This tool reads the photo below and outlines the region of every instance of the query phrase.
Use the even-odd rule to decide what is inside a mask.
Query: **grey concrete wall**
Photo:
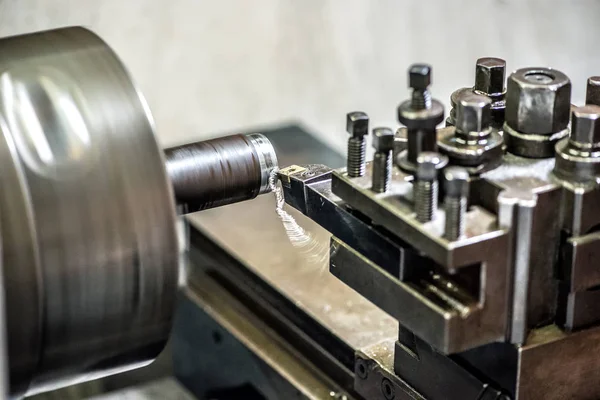
[[[585,80],[588,75],[600,73],[600,54],[597,43],[600,38],[600,1],[455,0],[387,1],[351,0],[65,0],[2,0],[0,4],[0,35],[9,35],[67,25],[85,25],[99,33],[121,56],[146,96],[155,116],[160,140],[166,145],[194,140],[233,130],[262,126],[290,119],[300,120],[338,149],[344,149],[344,116],[347,111],[361,109],[370,113],[374,124],[395,126],[395,107],[407,95],[405,70],[412,61],[426,61],[434,65],[434,96],[447,102],[452,89],[472,83],[475,58],[482,56],[498,56],[507,59],[510,70],[523,66],[546,65],[560,69],[573,79],[575,103],[583,100]]]

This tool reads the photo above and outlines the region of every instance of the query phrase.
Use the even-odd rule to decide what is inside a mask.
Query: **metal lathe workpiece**
[[[263,134],[238,134],[165,149],[165,163],[177,204],[184,207],[186,212],[193,212],[251,199],[257,196],[271,191],[271,172],[277,165],[277,159],[274,148],[268,139]]]

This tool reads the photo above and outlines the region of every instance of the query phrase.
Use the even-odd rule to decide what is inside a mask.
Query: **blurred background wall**
[[[166,146],[241,130],[256,129],[291,120],[300,121],[339,151],[345,148],[345,112],[357,109],[368,111],[375,125],[396,126],[395,107],[407,96],[406,69],[411,62],[422,61],[433,64],[433,95],[448,104],[450,93],[458,87],[472,85],[476,57],[497,56],[507,60],[509,70],[536,65],[552,66],[568,74],[574,83],[574,103],[583,101],[586,76],[600,73],[600,23],[600,1],[453,0],[409,1],[329,0],[0,0],[0,35],[5,36],[68,25],[84,25],[94,30],[110,44],[124,61],[146,97],[154,114],[160,141]]]

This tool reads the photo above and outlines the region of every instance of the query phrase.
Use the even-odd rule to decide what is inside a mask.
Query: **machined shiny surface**
[[[0,155],[1,171],[0,218],[7,303],[8,340],[12,394],[31,393],[129,368],[152,360],[161,350],[169,333],[177,283],[178,260],[174,206],[160,150],[154,137],[152,120],[146,105],[117,57],[103,41],[84,28],[72,27],[0,40]]]
[[[167,172],[171,181],[176,199],[178,203],[187,205],[189,211],[202,210],[253,198],[260,194],[270,192],[270,179],[271,171],[277,167],[277,159],[273,147],[267,138],[259,134],[233,135],[171,148],[165,150]]]

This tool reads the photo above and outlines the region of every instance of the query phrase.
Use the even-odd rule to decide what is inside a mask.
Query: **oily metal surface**
[[[251,201],[205,211],[187,216],[190,223],[205,232],[210,232],[211,237],[230,251],[263,279],[294,301],[298,307],[310,315],[353,348],[360,349],[389,338],[397,336],[398,325],[395,320],[329,273],[329,233],[291,207],[286,206],[286,210],[293,216],[315,242],[305,247],[294,246],[288,237],[285,229],[275,210],[275,200],[273,196],[261,196]]]
[[[73,27],[0,40],[0,183],[3,189],[0,195],[3,257],[6,280],[9,355],[12,393],[34,392],[119,370],[153,359],[162,348],[170,329],[177,279],[177,248],[174,220],[174,206],[160,150],[154,138],[152,122],[146,106],[117,57],[101,39],[83,28]]]

